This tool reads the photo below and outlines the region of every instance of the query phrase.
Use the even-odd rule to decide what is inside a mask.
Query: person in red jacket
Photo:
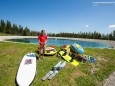
[[[43,29],[38,37],[39,45],[39,56],[40,58],[42,53],[42,58],[44,58],[45,48],[46,48],[47,36],[45,33],[45,29],[44,31]]]

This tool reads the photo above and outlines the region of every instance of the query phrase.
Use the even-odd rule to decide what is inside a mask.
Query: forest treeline
[[[65,32],[56,34],[54,33],[49,33],[48,36],[53,37],[65,37],[78,38],[84,38],[93,39],[97,39],[110,40],[114,40],[115,42],[115,30],[109,34],[102,34],[98,32],[94,31],[95,32],[86,32],[72,33],[63,33]]]
[[[31,30],[27,27],[24,28],[24,27],[20,25],[18,27],[17,24],[11,24],[11,22],[7,20],[6,22],[3,20],[1,20],[0,23],[0,32],[3,33],[15,35],[26,36],[35,36],[39,34],[39,32],[33,31],[29,31]]]
[[[95,32],[86,32],[72,33],[67,33],[63,32],[57,33],[47,33],[48,36],[53,37],[65,37],[78,38],[82,38],[97,39],[111,40],[115,40],[115,30],[112,30],[114,31],[108,34],[102,34],[98,32],[94,31]],[[40,34],[40,32],[38,31],[32,31],[27,27],[24,28],[23,26],[15,24],[11,24],[11,22],[7,20],[6,22],[3,20],[1,20],[0,23],[0,32],[3,33],[15,35],[24,36],[36,36]]]

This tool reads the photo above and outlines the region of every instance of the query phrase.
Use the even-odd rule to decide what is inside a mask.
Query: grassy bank
[[[45,60],[37,60],[37,74],[31,86],[95,86],[102,85],[102,83],[101,82],[106,78],[114,71],[115,71],[115,64],[114,66],[115,60],[115,53],[114,55],[115,50],[111,49],[99,49],[89,48],[85,48],[85,54],[91,55],[95,57],[97,60],[97,62],[95,63],[89,63],[81,64],[76,67],[68,63],[67,64],[51,81],[45,80],[47,81],[42,81],[41,79],[55,64],[61,60],[64,61],[60,58],[57,58],[56,55],[52,56],[46,56]],[[36,53],[37,47],[37,45],[31,44],[24,44],[14,43],[4,42],[0,42],[0,86],[15,86],[15,79],[18,68],[20,63],[23,56],[29,52],[34,52],[38,57],[38,54]],[[57,50],[59,50],[59,47],[56,47]]]
[[[0,33],[0,36],[12,36],[12,34]]]

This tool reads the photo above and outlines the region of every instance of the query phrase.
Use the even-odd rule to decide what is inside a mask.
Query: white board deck
[[[25,55],[22,60],[19,67],[17,74],[16,81],[17,79],[17,84],[20,86],[29,86],[33,80],[35,76],[36,72],[36,55],[33,53],[29,53]]]
[[[48,50],[52,50],[56,48],[50,47],[46,47],[46,52]]]

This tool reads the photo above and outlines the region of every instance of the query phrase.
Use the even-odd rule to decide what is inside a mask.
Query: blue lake
[[[70,44],[68,45],[75,43],[76,43],[82,46],[83,47],[97,48],[110,48],[111,46],[107,44],[96,42],[80,41],[78,40],[62,39],[49,38],[47,42],[47,45],[51,45],[58,46],[66,45]],[[25,39],[13,39],[10,41],[21,42],[25,43],[38,44],[39,43],[37,39],[38,38],[29,38],[31,39],[27,38]]]

